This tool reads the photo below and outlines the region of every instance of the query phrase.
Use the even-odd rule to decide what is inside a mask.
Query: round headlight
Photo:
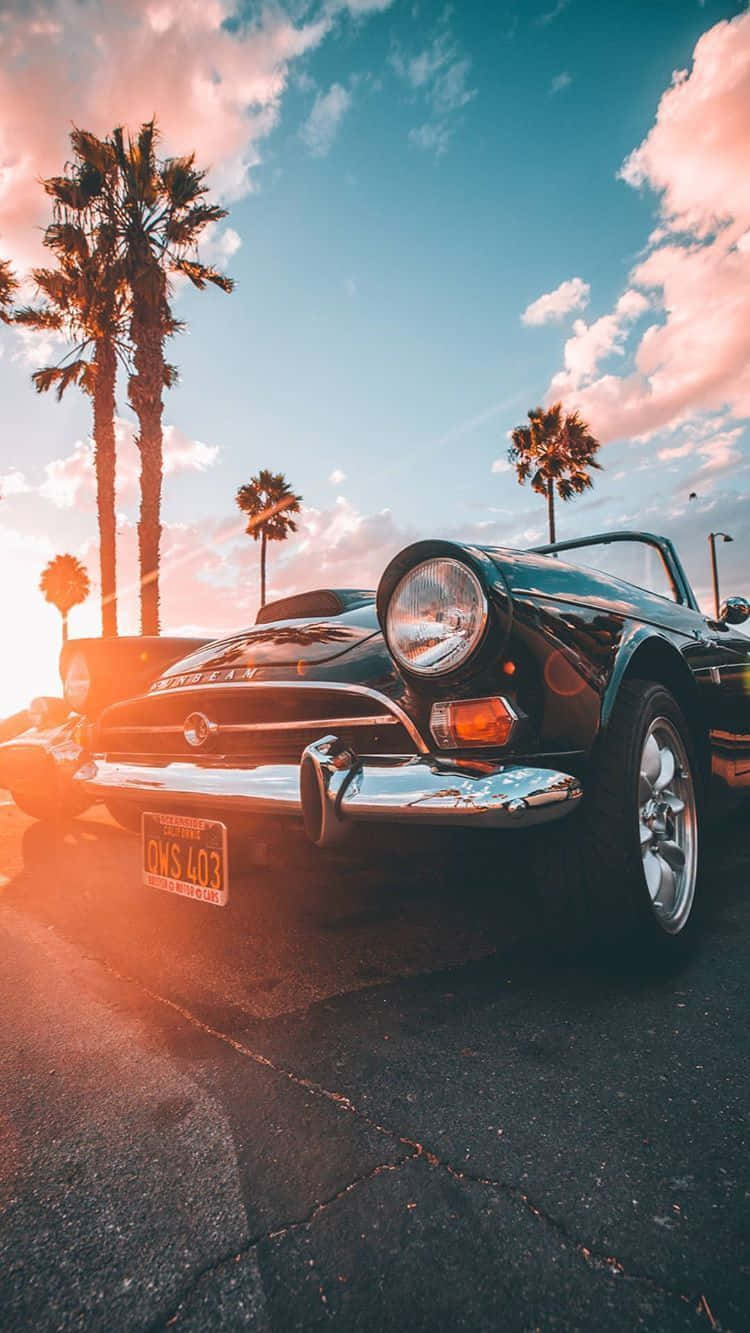
[[[427,560],[417,565],[403,576],[393,592],[386,614],[386,637],[390,649],[400,665],[417,674],[436,675],[456,669],[470,657],[482,637],[487,620],[487,600],[481,584],[469,566],[451,558],[442,557]]]
[[[63,683],[63,691],[65,699],[71,709],[80,713],[84,711],[89,695],[91,687],[91,677],[86,659],[79,653],[73,657],[67,669]]]

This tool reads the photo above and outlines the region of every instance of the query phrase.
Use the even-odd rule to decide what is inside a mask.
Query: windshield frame
[[[618,542],[639,542],[656,548],[661,556],[674,592],[675,603],[686,606],[700,614],[699,608],[684,570],[672,542],[666,537],[644,531],[614,531],[530,548],[530,553],[553,556],[584,547],[612,544]],[[631,583],[627,580],[619,579],[616,581],[625,583],[661,600],[667,600],[660,594]]]

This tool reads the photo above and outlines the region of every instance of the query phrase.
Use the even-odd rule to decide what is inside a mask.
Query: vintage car
[[[671,541],[645,532],[615,532],[525,551],[436,540],[413,543],[390,561],[376,590],[311,591],[264,607],[255,626],[221,641],[136,638],[70,641],[61,654],[64,700],[38,700],[32,708],[34,726],[0,745],[0,780],[23,810],[40,817],[70,816],[102,801],[123,826],[142,832],[144,882],[223,906],[232,869],[227,853],[226,826],[244,815],[301,819],[311,840],[321,846],[342,840],[359,821],[494,828],[500,834],[544,825],[529,838],[529,877],[554,920],[579,923],[581,933],[670,954],[694,931],[699,904],[702,830],[709,799],[750,788],[750,640],[733,628],[750,617],[750,602],[732,597],[715,621],[701,613]]]

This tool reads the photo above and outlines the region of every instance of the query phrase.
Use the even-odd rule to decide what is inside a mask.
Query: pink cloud
[[[76,441],[70,453],[45,465],[45,479],[37,490],[39,494],[59,508],[70,508],[74,506],[93,507],[95,500],[94,454],[92,441]],[[204,471],[215,464],[219,456],[219,447],[188,438],[177,426],[169,425],[164,429],[164,476],[187,471]],[[121,418],[116,418],[118,502],[124,503],[133,499],[138,492],[140,465],[133,424]]]
[[[676,71],[671,87],[662,96],[653,128],[640,146],[629,155],[621,170],[621,177],[632,185],[648,185],[662,194],[662,211],[669,227],[705,236],[719,223],[750,216],[750,173],[748,169],[748,108],[750,104],[750,13],[744,13],[731,20],[719,22],[699,39],[694,51],[692,71]]]
[[[750,253],[738,251],[723,232],[711,244],[667,245],[655,250],[634,272],[632,281],[658,290],[665,315],[664,322],[647,327],[635,351],[635,370],[622,378],[609,373],[576,392],[574,399],[603,441],[626,437],[641,437],[672,426],[690,414],[727,409],[736,419],[750,415]],[[551,393],[559,391],[557,379],[551,387]]]
[[[318,17],[297,24],[281,9],[271,5],[232,32],[223,24],[234,12],[229,0],[128,0],[127,4],[95,0],[82,6],[62,0],[11,0],[0,11],[0,237],[1,248],[22,267],[41,258],[38,228],[48,213],[38,177],[60,172],[66,157],[71,122],[104,134],[120,122],[133,127],[157,114],[168,153],[195,149],[199,163],[210,168],[213,187],[228,201],[250,190],[250,171],[260,161],[258,144],[276,124],[291,62],[320,43],[332,27],[337,12],[347,10],[356,15],[386,8],[392,0],[344,0],[322,7]]]
[[[542,295],[526,307],[521,316],[522,323],[532,327],[554,321],[558,321],[573,310],[585,308],[588,303],[590,288],[579,276],[564,281],[555,289]]]
[[[736,419],[750,415],[750,246],[746,243],[750,222],[750,177],[747,154],[750,95],[750,13],[712,27],[696,44],[691,72],[681,71],[661,99],[652,131],[623,165],[621,176],[631,185],[648,185],[660,194],[662,224],[650,237],[651,251],[630,276],[631,285],[612,312],[589,326],[579,320],[565,348],[565,370],[553,378],[548,397],[568,393],[602,441],[648,436],[705,412],[727,411]],[[598,364],[609,353],[626,351],[624,321],[639,316],[646,307],[646,292],[651,305],[660,308],[661,319],[647,327],[634,350],[633,369],[621,376],[610,373],[595,378]]]

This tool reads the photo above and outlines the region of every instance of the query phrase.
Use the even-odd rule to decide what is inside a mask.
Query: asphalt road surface
[[[357,860],[326,858],[295,836],[272,837],[257,830],[241,871],[235,863],[229,906],[221,910],[141,887],[138,840],[95,813],[58,830],[29,821],[7,802],[0,806],[0,1321],[2,1329],[202,1330],[211,1329],[513,1330],[750,1329],[747,1150],[750,902],[747,821],[737,816],[712,836],[713,909],[699,951],[668,977],[631,976],[553,962],[524,869],[523,848],[486,835],[392,839],[382,831],[357,849]]]

